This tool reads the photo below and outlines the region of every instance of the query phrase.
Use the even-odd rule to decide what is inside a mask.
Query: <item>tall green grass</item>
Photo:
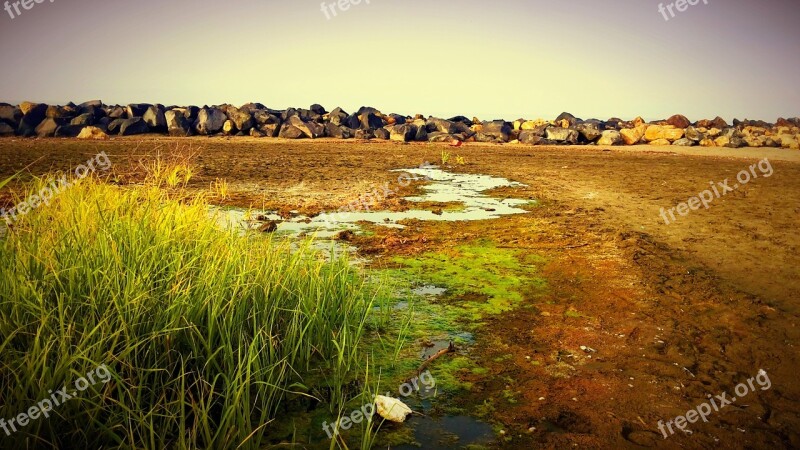
[[[52,411],[49,419],[39,418],[8,438],[0,429],[0,448],[211,448],[216,449],[265,448],[272,421],[285,409],[287,394],[314,397],[336,410],[343,399],[342,386],[352,380],[362,357],[358,347],[371,323],[370,316],[377,294],[344,259],[322,260],[307,247],[291,252],[288,245],[257,236],[221,231],[210,217],[204,200],[173,199],[163,190],[149,186],[122,188],[87,178],[20,220],[0,240],[0,418],[10,419],[38,402],[104,363],[113,376],[108,384],[99,383]],[[32,184],[30,192],[36,192],[46,179]]]

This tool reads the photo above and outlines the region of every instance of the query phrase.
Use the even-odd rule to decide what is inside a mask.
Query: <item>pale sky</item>
[[[679,112],[694,120],[717,116],[774,120],[779,116],[800,116],[800,3],[793,1],[706,0],[666,21],[655,0],[492,1],[370,0],[326,18],[319,0],[168,0],[45,0],[12,19],[7,11],[0,9],[0,101],[15,103],[25,100],[53,103],[99,99],[109,103],[209,104],[259,102],[276,109],[320,103],[330,110],[338,105],[349,111],[368,104],[386,113],[477,116],[483,119],[551,118],[566,110],[580,117],[660,119]]]

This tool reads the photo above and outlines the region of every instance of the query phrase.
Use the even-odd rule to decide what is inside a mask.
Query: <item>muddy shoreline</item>
[[[68,169],[104,150],[120,173],[153,151],[193,153],[199,169],[189,188],[204,189],[217,178],[227,179],[232,194],[221,205],[316,214],[337,209],[377,186],[397,180],[393,169],[418,166],[426,161],[440,165],[442,150],[464,157],[464,165],[449,163],[451,172],[493,175],[526,185],[492,190],[492,197],[537,200],[527,213],[478,222],[405,222],[406,228],[369,227],[370,233],[351,241],[379,270],[409,266],[414,260],[434,283],[445,275],[425,271],[427,261],[450,261],[452,295],[441,298],[439,306],[467,310],[475,341],[463,365],[439,373],[464,385],[448,402],[493,426],[498,447],[543,446],[697,448],[715,447],[790,448],[800,446],[800,388],[795,381],[798,364],[798,294],[800,287],[797,224],[800,217],[800,151],[755,149],[548,147],[469,145],[453,150],[445,145],[322,141],[304,142],[194,138],[187,139],[117,139],[106,142],[1,139],[0,144],[0,178],[29,166],[32,174]],[[682,414],[714,395],[727,392],[762,369],[770,375],[772,389],[754,393],[691,428],[693,433],[662,437],[656,424]],[[710,181],[729,179],[767,156],[775,173],[667,226],[659,216],[659,209],[672,207],[703,190]],[[420,184],[413,183],[383,200],[378,208],[398,212],[410,207],[401,197],[420,193]],[[483,287],[457,281],[482,280],[480,260],[495,270]],[[494,299],[495,309],[473,306]]]

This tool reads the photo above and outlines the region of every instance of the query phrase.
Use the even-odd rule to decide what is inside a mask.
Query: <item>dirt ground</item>
[[[357,196],[398,178],[388,170],[418,166],[425,161],[440,164],[443,150],[464,158],[465,165],[454,165],[450,170],[501,176],[528,186],[498,190],[494,196],[536,199],[540,204],[529,213],[485,222],[457,223],[417,223],[403,230],[385,230],[359,243],[363,250],[379,257],[445,250],[477,238],[490,238],[501,248],[521,249],[547,258],[543,275],[549,286],[544,298],[531,299],[528,307],[487,319],[474,350],[492,376],[476,378],[463,404],[477,404],[510,389],[520,394],[520,400],[497,407],[493,418],[510,438],[507,448],[547,447],[552,448],[800,448],[800,386],[797,382],[800,302],[800,236],[800,152],[774,149],[706,149],[494,146],[474,144],[455,149],[445,145],[380,142],[299,141],[211,138],[176,139],[150,138],[87,143],[67,140],[0,140],[0,179],[27,167],[34,175],[55,169],[68,170],[105,150],[117,170],[158,149],[165,154],[193,152],[200,169],[190,185],[202,189],[219,177],[229,180],[233,205],[314,213],[338,208]],[[657,426],[725,392],[732,398],[736,385],[756,376],[760,368],[767,372],[772,387],[751,393],[690,427],[693,434],[677,433],[665,440]],[[738,173],[767,156],[774,173],[768,178],[756,168],[758,178],[668,225],[660,215],[661,208],[670,209],[727,178],[732,188]],[[393,210],[405,207],[393,196],[382,205]]]

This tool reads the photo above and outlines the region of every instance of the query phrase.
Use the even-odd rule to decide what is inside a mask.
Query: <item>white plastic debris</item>
[[[401,401],[397,399],[380,395],[376,395],[375,400],[376,408],[379,415],[385,419],[394,422],[403,423],[408,415],[412,414],[413,411],[405,404]]]

